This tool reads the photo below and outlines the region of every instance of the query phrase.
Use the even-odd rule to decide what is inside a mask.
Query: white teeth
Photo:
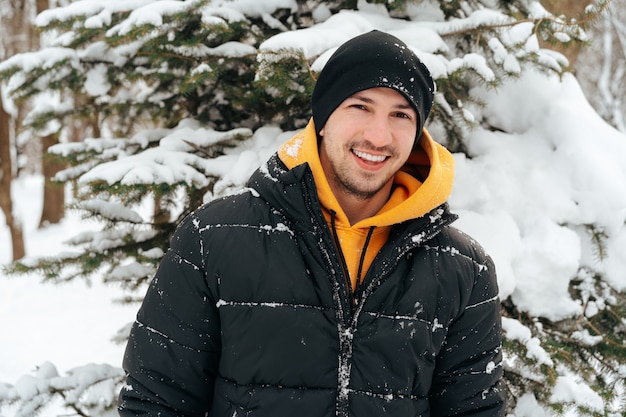
[[[374,155],[359,151],[355,150],[353,150],[354,154],[360,158],[368,161],[375,162],[381,162],[385,160],[387,156],[381,155]]]

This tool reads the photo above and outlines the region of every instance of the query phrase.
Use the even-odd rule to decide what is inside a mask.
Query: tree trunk
[[[49,8],[49,0],[36,0],[36,13],[38,14]],[[35,39],[34,35],[33,38],[34,39]],[[37,40],[39,39],[37,38],[36,38]]]
[[[15,261],[25,256],[25,248],[22,228],[21,225],[13,214],[13,204],[11,194],[13,174],[11,151],[10,124],[10,115],[5,111],[1,95],[0,96],[0,207],[5,215],[6,223],[10,231],[12,247],[12,260]]]
[[[41,138],[42,144],[42,173],[44,177],[43,204],[41,216],[39,224],[39,228],[45,227],[46,225],[59,223],[63,219],[65,212],[65,189],[64,184],[60,184],[51,180],[64,166],[58,162],[53,158],[46,155],[49,147],[59,142],[57,134],[52,134],[45,137]]]

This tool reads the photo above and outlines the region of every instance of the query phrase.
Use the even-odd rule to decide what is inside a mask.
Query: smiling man
[[[505,413],[498,290],[493,262],[477,242],[450,225],[455,219],[446,202],[451,192],[454,174],[452,154],[432,139],[424,126],[433,102],[434,84],[427,68],[403,42],[388,34],[373,30],[339,46],[320,74],[312,98],[313,119],[249,179],[249,189],[237,195],[215,200],[190,215],[179,227],[147,293],[132,330],[123,362],[128,381],[120,395],[119,409],[122,416],[298,417],[443,416],[502,417]]]

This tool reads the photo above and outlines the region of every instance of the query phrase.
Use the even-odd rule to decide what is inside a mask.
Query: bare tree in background
[[[18,153],[18,130],[26,110],[23,103],[15,103],[15,111],[7,112],[7,104],[0,98],[0,207],[5,217],[6,223],[11,233],[12,255],[14,260],[22,258],[25,254],[25,244],[20,220],[15,213],[13,200],[11,195],[12,181],[19,169],[16,165],[16,157]],[[40,38],[32,23],[36,15],[49,7],[49,0],[0,0],[0,61],[21,52],[40,49]],[[43,205],[39,223],[40,227],[50,224],[58,223],[64,216],[65,210],[65,191],[63,186],[50,180],[64,166],[50,158],[43,157],[39,163],[39,169],[45,180],[43,191]],[[39,138],[33,137],[27,140],[41,140],[36,146],[44,156],[48,148],[58,142],[58,133],[52,133]]]
[[[13,260],[21,259],[25,254],[25,249],[22,226],[19,218],[15,215],[12,198],[12,181],[16,170],[14,166],[15,123],[12,116],[6,109],[2,95],[0,93],[0,207],[5,217],[5,221],[11,234],[12,256]],[[16,1],[0,0],[0,58],[6,58],[21,50],[26,50],[28,46],[25,42],[26,38],[22,24],[27,8],[27,0]]]
[[[626,95],[626,0],[613,0],[609,8],[593,26],[589,32],[594,47],[584,49],[575,64],[577,76],[591,104],[606,121],[619,130],[626,133],[626,103],[624,99]]]
[[[11,117],[5,110],[3,104],[2,96],[0,94],[0,207],[5,215],[5,219],[11,235],[12,251],[12,259],[15,260],[21,259],[25,254],[25,248],[22,229],[21,225],[18,219],[14,216],[11,195],[11,184],[13,177],[12,151],[11,128]]]
[[[575,44],[567,46],[551,46],[552,49],[558,50],[567,57],[588,100],[601,117],[617,129],[626,133],[626,103],[624,99],[626,95],[626,0],[611,0],[606,8],[597,21],[585,22],[591,45],[586,47],[579,44]],[[547,10],[557,15],[572,16],[582,16],[585,10],[591,2],[587,0],[543,0],[542,3]]]

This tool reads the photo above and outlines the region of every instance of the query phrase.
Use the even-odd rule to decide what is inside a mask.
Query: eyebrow
[[[359,100],[369,104],[374,104],[375,102],[376,101],[359,93],[357,93],[348,98],[351,98]],[[401,103],[399,104],[395,104],[394,107],[400,109],[412,109],[411,105],[407,103]]]

